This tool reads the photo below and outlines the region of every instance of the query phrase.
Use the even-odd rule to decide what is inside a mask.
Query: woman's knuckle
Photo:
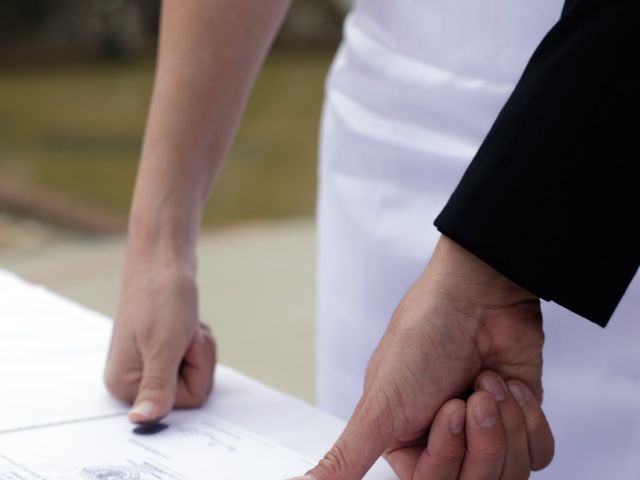
[[[124,381],[121,375],[111,370],[106,370],[104,377],[104,381],[107,391],[114,397],[125,402],[132,402],[135,397],[135,392],[133,388]]]
[[[169,389],[169,385],[166,379],[159,375],[155,375],[151,374],[144,377],[141,383],[140,389],[147,391],[164,391]]]

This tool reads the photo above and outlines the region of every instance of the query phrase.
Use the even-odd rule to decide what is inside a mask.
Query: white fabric
[[[318,405],[346,419],[360,395],[365,366],[399,300],[421,272],[439,235],[432,224],[508,97],[534,49],[560,15],[562,0],[523,1],[435,0],[359,0],[345,24],[345,37],[327,81],[320,149],[318,276],[317,379]],[[554,305],[545,305],[547,344],[545,348],[545,407],[557,436],[557,457],[552,467],[534,477],[538,479],[575,478],[601,480],[607,472],[616,472],[615,479],[636,480],[640,477],[640,462],[632,452],[640,452],[640,354],[634,346],[640,335],[640,290],[636,280],[606,331]]]

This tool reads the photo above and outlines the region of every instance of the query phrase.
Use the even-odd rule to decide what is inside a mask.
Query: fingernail
[[[515,383],[510,383],[508,386],[511,393],[514,398],[520,407],[524,407],[528,399],[528,395],[526,391],[519,385]]]
[[[477,423],[481,428],[487,429],[491,428],[496,425],[497,421],[497,412],[496,403],[492,399],[486,398],[475,407],[474,412],[474,416]]]
[[[456,435],[460,434],[463,430],[465,425],[466,415],[465,408],[461,407],[452,414],[450,415],[448,423],[449,430],[452,435]]]
[[[155,404],[152,402],[147,400],[139,403],[140,404],[135,405],[133,409],[129,412],[129,416],[133,415],[137,415],[146,418],[150,418],[155,408]]]
[[[506,391],[503,384],[499,378],[495,376],[491,375],[487,375],[482,377],[480,381],[480,385],[482,389],[487,391],[493,395],[497,402],[503,401],[506,397]]]

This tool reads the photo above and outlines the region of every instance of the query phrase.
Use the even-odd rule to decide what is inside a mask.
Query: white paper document
[[[28,425],[43,424],[77,418],[84,418],[126,412],[128,408],[110,397],[103,386],[102,376],[108,348],[112,323],[106,317],[52,293],[41,287],[29,283],[7,272],[0,270],[0,432]]]
[[[109,396],[101,382],[112,323],[105,317],[0,270],[0,480],[256,480],[282,480],[304,474],[320,459],[338,437],[344,426],[343,422],[328,414],[221,365],[216,368],[214,392],[205,405],[197,410],[174,411],[163,421],[166,428],[155,431],[136,430],[126,417],[127,407]],[[379,461],[365,477],[369,480],[388,480],[396,478],[384,461]]]
[[[36,428],[0,435],[0,480],[172,480],[249,479],[280,480],[299,475],[312,468],[313,462],[299,454],[211,415],[193,412],[174,412],[161,425],[150,427],[134,427],[122,416],[93,420],[73,422],[54,426]]]

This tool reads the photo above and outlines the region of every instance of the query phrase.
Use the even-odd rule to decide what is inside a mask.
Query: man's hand
[[[392,460],[410,456],[416,442],[425,437],[440,407],[446,402],[461,395],[472,383],[481,370],[489,368],[505,379],[516,380],[528,386],[537,401],[541,401],[542,348],[543,342],[542,320],[538,299],[510,281],[446,237],[442,237],[426,270],[401,302],[368,365],[363,395],[343,433],[329,453],[310,473],[317,480],[359,480],[383,452],[393,452]],[[531,469],[543,468],[551,457],[550,451],[532,459]],[[522,448],[522,446],[509,444],[508,448]],[[482,387],[493,392],[490,384]]]
[[[105,381],[108,389],[118,399],[135,404],[129,415],[131,421],[139,423],[153,422],[165,416],[174,406],[184,408],[200,406],[206,399],[212,387],[216,353],[214,340],[207,326],[199,322],[197,307],[197,289],[192,275],[171,270],[161,271],[151,268],[145,270],[137,268],[135,273],[126,274],[115,324],[105,375]]]

